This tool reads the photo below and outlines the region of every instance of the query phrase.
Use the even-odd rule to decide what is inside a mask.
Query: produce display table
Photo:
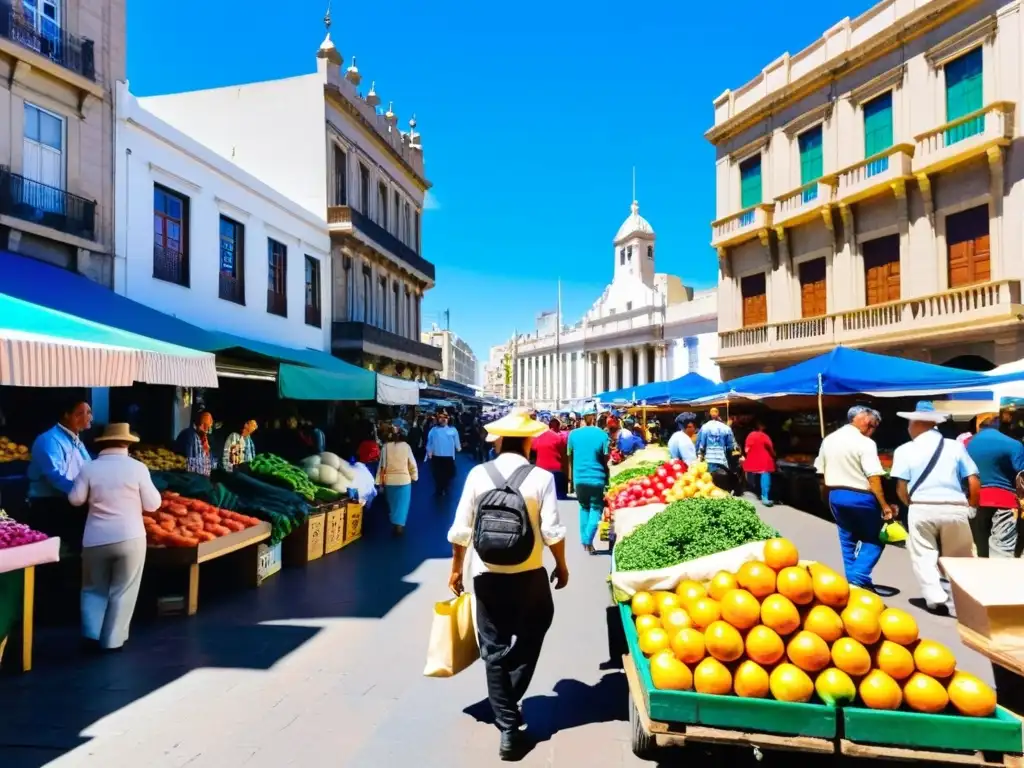
[[[1009,646],[993,644],[990,639],[962,624],[957,624],[961,641],[965,646],[974,650],[989,659],[992,663],[999,703],[1020,716],[1024,716],[1024,646]]]
[[[319,508],[304,521],[302,525],[285,537],[282,543],[282,562],[285,567],[303,566],[322,557],[325,553],[325,534],[327,511],[336,505],[325,505]]]
[[[24,672],[30,671],[32,666],[34,615],[35,566],[59,561],[60,539],[55,537],[31,544],[0,550],[0,662],[3,657],[12,628],[20,623],[21,631],[20,644],[21,652],[20,669]]]

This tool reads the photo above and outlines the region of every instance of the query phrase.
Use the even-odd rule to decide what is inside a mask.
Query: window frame
[[[322,327],[322,302],[321,298],[322,290],[321,260],[309,254],[304,254],[304,294],[305,324],[318,328]],[[312,297],[313,303],[309,303]]]
[[[163,240],[163,246],[156,241],[157,234],[154,229],[153,278],[171,284],[178,285],[185,288],[190,288],[190,209],[190,197],[168,186],[154,181],[153,185],[154,193],[154,219],[158,216],[156,196],[159,194],[176,199],[181,203],[181,219],[174,219],[164,213],[159,214],[164,223],[161,234]],[[180,270],[181,276],[179,280],[170,279],[165,275],[161,275],[157,267],[157,248],[167,253],[166,221],[176,221],[180,228],[180,236],[177,240],[181,249],[177,252],[180,262]]]
[[[286,318],[288,317],[287,287],[288,245],[268,236],[267,241],[267,279],[267,313]],[[279,297],[282,306],[275,306],[273,297]],[[279,247],[279,251],[275,246]]]
[[[737,170],[739,185],[739,206],[738,210],[743,211],[764,203],[765,198],[764,183],[764,162],[763,153],[759,148],[757,151],[742,159],[737,161]],[[758,169],[759,189],[759,193],[757,202],[752,202],[748,204],[744,192],[744,166],[748,166],[753,167],[755,162]]]
[[[243,224],[221,212],[218,223],[219,251],[218,274],[219,278],[218,295],[221,300],[245,306],[245,228]],[[225,295],[225,288],[224,277],[229,274],[224,270],[224,250],[225,236],[224,228],[225,223],[231,227],[232,233],[234,272],[229,275],[230,279],[229,285],[236,286],[235,295]]]
[[[42,147],[54,148],[43,142],[41,136],[37,139],[30,138],[27,134],[27,125],[25,121],[25,116],[28,109],[33,109],[37,112],[55,119],[59,122],[61,135],[60,141],[61,145],[59,150],[60,158],[60,176],[59,185],[54,188],[67,192],[68,168],[68,121],[66,117],[52,110],[43,107],[26,99],[23,107],[22,142],[30,141]],[[49,187],[53,186],[27,175],[23,155],[22,160],[22,176],[34,183]]]
[[[370,213],[370,200],[369,200],[371,184],[370,171],[369,167],[363,162],[359,160],[359,181],[361,212],[368,216]]]
[[[333,166],[334,180],[334,187],[333,191],[334,197],[333,205],[342,206],[348,206],[348,152],[342,145],[337,142],[332,142],[334,150]],[[340,159],[340,169],[339,166],[339,157]]]
[[[378,194],[378,208],[377,215],[378,223],[386,232],[388,229],[389,216],[388,215],[389,202],[388,186],[384,180],[378,180],[377,188]]]

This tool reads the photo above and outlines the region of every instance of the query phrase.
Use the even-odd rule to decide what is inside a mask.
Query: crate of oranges
[[[887,606],[875,593],[850,585],[842,575],[819,563],[802,563],[795,545],[782,538],[766,541],[762,560],[744,563],[735,573],[720,571],[708,582],[682,581],[674,591],[639,592],[619,608],[650,720],[830,739],[842,732],[847,742],[890,744],[919,749],[1021,751],[1021,723],[996,705],[995,692],[979,678],[959,670],[952,650],[937,642],[920,637],[917,622],[909,612]]]

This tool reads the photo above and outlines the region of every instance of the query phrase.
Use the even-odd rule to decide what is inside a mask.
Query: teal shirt
[[[571,431],[568,438],[567,451],[572,458],[574,485],[598,485],[604,487],[607,481],[607,476],[605,459],[609,452],[609,438],[605,431],[595,426],[584,426]]]

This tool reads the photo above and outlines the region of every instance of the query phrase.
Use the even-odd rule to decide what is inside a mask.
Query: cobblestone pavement
[[[0,764],[3,768],[80,767],[211,768],[309,766],[348,768],[485,768],[496,764],[497,731],[489,723],[480,664],[449,681],[421,677],[433,601],[445,599],[449,549],[444,536],[456,499],[433,500],[428,478],[416,488],[407,537],[394,541],[380,520],[372,520],[363,541],[304,568],[284,571],[259,588],[202,604],[199,616],[147,622],[135,628],[130,646],[121,654],[101,658],[79,657],[73,630],[42,632],[35,671],[26,676],[0,679]],[[648,765],[630,754],[624,679],[610,663],[606,626],[608,558],[583,556],[578,545],[575,505],[566,501],[561,512],[570,532],[570,585],[555,596],[556,617],[523,712],[542,742],[521,764],[529,766],[605,768]],[[763,513],[806,553],[836,566],[841,561],[832,524],[783,506]],[[953,620],[933,618],[915,610],[924,633],[952,645],[963,666],[991,680],[988,664],[958,644]],[[904,590],[892,602],[902,605],[916,595],[905,552],[890,547],[877,570],[878,580]],[[721,755],[701,750],[687,754],[686,764],[721,763]],[[750,751],[728,753],[730,763],[755,763]],[[680,755],[666,755],[663,765],[680,765]]]

